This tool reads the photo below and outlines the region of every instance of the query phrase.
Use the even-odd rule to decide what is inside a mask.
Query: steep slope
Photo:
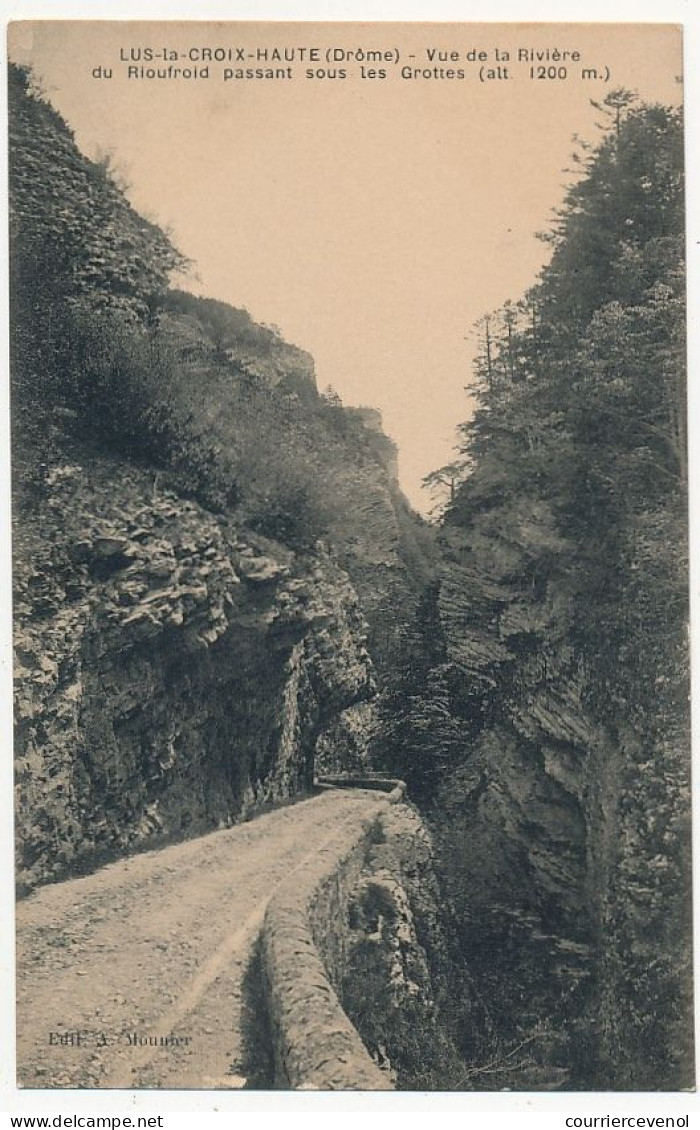
[[[688,664],[682,121],[678,111],[657,106],[629,108],[630,98],[617,92],[609,105],[619,110],[598,149],[588,154],[551,235],[553,259],[526,298],[484,319],[475,383],[478,411],[463,429],[462,476],[449,502],[440,538],[443,558],[439,581],[422,610],[385,726],[387,765],[407,778],[432,812],[440,863],[465,958],[487,1001],[501,1039],[501,1055],[525,1041],[538,1061],[512,1073],[507,1085],[666,1089],[692,1085],[692,1028]]]
[[[381,637],[396,630],[390,609],[397,593],[409,607],[421,581],[414,560],[401,556],[410,536],[429,543],[398,492],[391,444],[372,417],[317,393],[312,357],[242,310],[167,288],[168,276],[184,262],[161,229],[139,217],[106,172],[79,153],[69,129],[19,68],[10,68],[10,165],[12,281],[12,354],[18,882],[25,887],[95,865],[101,859],[239,820],[266,805],[311,789],[318,749],[337,768],[351,738],[356,762],[367,765],[379,668],[392,658]]]
[[[150,298],[163,290],[172,271],[184,267],[185,261],[161,229],[135,212],[102,166],[89,160],[77,150],[70,128],[43,98],[28,95],[33,82],[27,72],[13,65],[8,70],[10,111],[9,122],[10,227],[11,239],[22,241],[24,256],[13,258],[14,275],[36,276],[42,268],[52,274],[61,271],[66,293],[97,308],[108,306],[134,319],[147,313]]]

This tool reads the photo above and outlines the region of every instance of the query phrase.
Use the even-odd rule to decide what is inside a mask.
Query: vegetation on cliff
[[[411,874],[412,912],[388,887],[370,887],[348,980],[378,982],[393,1017],[389,1056],[403,1085],[438,1084],[443,1058],[453,1086],[672,1088],[690,1085],[689,817],[682,123],[676,111],[612,95],[602,144],[579,155],[580,173],[547,236],[553,254],[535,287],[520,301],[483,319],[473,390],[478,406],[453,465],[437,553],[433,532],[406,505],[396,482],[396,452],[371,409],[346,409],[332,391],[318,394],[311,358],[242,310],[168,287],[174,274],[187,266],[164,232],[132,209],[104,167],[79,152],[67,125],[34,88],[27,72],[10,67],[11,331],[19,829],[29,883],[63,874],[78,862],[152,837],[192,834],[309,787],[316,756],[333,769],[379,766],[407,779],[411,795],[430,816],[450,933],[448,940],[424,917],[425,969],[401,951],[403,978],[385,983],[414,910],[424,877]],[[358,1006],[357,1023],[378,1055],[383,1045],[373,1010]],[[428,1064],[415,1037],[435,1040]]]
[[[382,479],[391,442],[366,425],[361,411],[344,409],[337,396],[317,393],[311,356],[284,341],[277,329],[256,324],[243,309],[167,288],[170,276],[188,265],[159,227],[139,217],[102,165],[89,161],[78,150],[67,125],[35,90],[26,71],[10,66],[10,141],[13,422],[17,460],[16,487],[20,502],[38,488],[61,435],[160,469],[171,486],[217,510],[225,510],[258,532],[304,550],[323,535],[339,541],[338,532],[355,524],[348,511],[357,505],[358,477]]]
[[[443,575],[407,647],[401,679],[386,704],[386,758],[431,805],[463,947],[508,1047],[550,1028],[548,1060],[575,1087],[670,1088],[690,1085],[692,1065],[690,946],[689,756],[682,121],[678,110],[637,104],[618,91],[603,106],[605,134],[599,147],[577,154],[581,171],[547,235],[553,253],[538,282],[522,299],[483,319],[473,389],[479,407],[463,430],[458,458],[448,470],[454,486],[442,520]],[[514,1075],[511,1085],[532,1086],[531,1066]]]
[[[431,536],[402,499],[395,480],[395,449],[370,410],[345,409],[336,395],[317,392],[312,357],[240,309],[168,287],[171,276],[187,266],[165,232],[135,212],[105,166],[80,154],[69,128],[21,68],[10,66],[11,370],[13,452],[18,878],[30,886],[156,839],[195,834],[311,787],[317,743],[328,748],[331,734],[352,736],[358,758],[365,759],[377,678],[367,644],[379,669],[391,661],[398,603],[408,618]],[[363,706],[363,727],[353,724]]]

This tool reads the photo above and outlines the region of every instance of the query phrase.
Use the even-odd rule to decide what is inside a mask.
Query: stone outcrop
[[[353,819],[309,861],[296,871],[269,904],[263,929],[262,966],[278,1086],[307,1089],[384,1089],[459,1084],[465,1067],[445,1025],[449,1006],[444,976],[446,957],[440,919],[440,905],[429,835],[417,811],[403,800],[402,782],[352,776],[322,779],[354,787],[391,790],[368,802],[361,820]]]
[[[84,301],[94,308],[108,307],[134,319],[142,316],[148,309],[149,297],[164,285],[171,271],[185,264],[163,231],[131,208],[125,196],[107,173],[108,164],[93,163],[80,152],[66,123],[41,96],[26,97],[26,91],[32,80],[14,65],[9,70],[9,158],[11,235],[33,249],[35,270],[55,271],[65,262],[71,264],[63,286],[73,299]]]
[[[383,421],[381,412],[375,408],[364,406],[359,406],[346,409],[349,415],[359,420],[365,429],[371,436],[373,448],[376,456],[386,471],[392,483],[398,484],[398,447],[385,433],[383,429]]]
[[[206,363],[224,362],[241,378],[260,381],[270,388],[281,387],[285,392],[312,397],[317,392],[314,359],[308,352],[284,340],[277,328],[256,323],[246,311],[209,298],[202,298],[177,290],[170,290],[164,298],[158,324],[166,340],[170,341],[183,362]]]
[[[459,763],[446,773],[437,790],[433,823],[439,855],[438,871],[455,914],[462,955],[489,1002],[495,1025],[514,1039],[545,1019],[564,1033],[563,1012],[582,1013],[595,956],[591,914],[594,892],[588,880],[591,832],[587,798],[586,766],[603,737],[584,704],[582,672],[562,634],[566,597],[550,590],[535,594],[517,583],[513,545],[521,533],[509,529],[486,567],[476,551],[463,549],[443,567],[437,610],[445,638],[445,653],[454,673],[454,697],[469,742]],[[549,1087],[551,1081],[537,1078],[537,1085]],[[555,1072],[552,1085],[561,1086],[562,1080]],[[446,531],[447,550],[453,549]]]
[[[17,878],[22,890],[94,869],[102,862],[221,828],[313,789],[315,768],[368,774],[377,728],[373,697],[390,672],[435,555],[432,536],[398,491],[396,449],[373,409],[348,410],[317,392],[312,357],[240,309],[166,288],[172,273],[185,264],[164,233],[134,212],[105,162],[93,163],[79,152],[69,127],[33,87],[30,74],[11,68],[11,229],[13,276],[13,356]],[[280,1083],[297,1087],[389,1088],[416,1077],[402,1068],[401,1011],[418,986],[419,1006],[407,1012],[440,1049],[427,920],[437,920],[437,895],[419,884],[432,867],[419,835],[408,833],[414,865],[397,845],[404,833],[382,831],[388,799],[370,795],[365,821],[345,828],[273,898],[264,939]],[[352,973],[364,968],[370,953],[371,977],[389,977],[386,1048],[367,1028],[368,1051],[347,1013],[363,1015]],[[394,908],[374,949],[373,899],[377,891]]]
[[[82,465],[59,465],[48,471],[32,516],[16,524],[15,568],[18,879],[28,885],[62,875],[103,856],[132,850],[163,836],[179,838],[242,818],[264,804],[289,797],[312,786],[315,739],[337,714],[374,694],[365,622],[346,574],[323,552],[303,559],[166,490],[142,470],[93,458]]]
[[[450,1030],[458,1012],[466,1025],[481,1026],[482,1017],[475,1018],[472,986],[465,980],[457,990],[448,984],[449,960],[431,836],[417,809],[407,802],[385,810],[368,844],[363,871],[350,896],[348,912],[349,931],[343,954],[342,998],[349,1015],[374,1058],[399,1089],[461,1088],[465,1067]]]
[[[373,741],[378,737],[378,726],[376,701],[366,701],[347,708],[333,718],[331,725],[320,734],[316,744],[316,767],[319,774],[329,774],[346,773],[359,774],[371,772],[372,768],[370,753]]]

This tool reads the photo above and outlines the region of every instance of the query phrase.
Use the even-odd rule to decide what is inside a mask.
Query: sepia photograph
[[[690,1092],[694,1090],[683,29],[672,23],[502,23],[35,20],[8,24],[9,297],[14,706],[17,1088],[30,1091]]]

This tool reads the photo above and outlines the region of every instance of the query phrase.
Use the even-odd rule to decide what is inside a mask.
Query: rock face
[[[16,551],[17,754],[18,878],[28,885],[61,875],[105,853],[121,853],[160,836],[179,837],[241,818],[263,804],[294,795],[312,785],[315,738],[337,713],[371,696],[374,688],[363,617],[347,576],[325,554],[305,561],[169,492],[154,491],[153,478],[135,468],[94,460],[87,466],[67,465],[52,469],[43,486],[44,497],[31,517],[17,524]]]
[[[414,806],[406,803],[387,809],[367,847],[364,868],[349,897],[348,917],[349,931],[345,942],[341,994],[344,1006],[372,1056],[399,1089],[446,1089],[463,1087],[465,1067],[452,1036],[449,1024],[459,1012],[462,1024],[475,1007],[468,984],[462,985],[458,997],[450,999],[447,976],[448,964],[447,948],[442,925],[441,900],[435,874],[432,844],[426,827]]]
[[[449,1031],[454,1009],[467,1003],[470,987],[463,987],[451,1000],[446,981],[446,945],[441,926],[440,901],[429,834],[416,809],[402,800],[403,782],[375,779],[373,791],[367,790],[368,780],[358,777],[346,779],[358,811],[275,893],[266,911],[262,940],[263,978],[274,1051],[276,1083],[284,1087],[379,1090],[461,1086],[466,1069]]]
[[[452,907],[462,956],[488,1004],[496,1027],[512,1045],[532,1037],[533,1064],[507,1083],[514,1087],[632,1089],[642,1081],[651,1089],[688,1085],[691,1050],[689,994],[687,852],[689,791],[682,702],[683,668],[680,645],[666,664],[676,677],[658,676],[657,657],[639,675],[637,662],[617,665],[604,650],[596,665],[580,647],[582,616],[570,584],[574,570],[567,568],[547,578],[544,568],[528,566],[526,548],[535,535],[553,547],[545,512],[532,509],[521,524],[475,518],[468,531],[445,529],[446,558],[436,605],[453,709],[464,734],[436,790],[432,812],[440,878]],[[639,705],[648,699],[664,726],[650,724]],[[599,612],[591,617],[597,633],[607,623]],[[677,697],[674,709],[666,695],[669,683]]]
[[[571,1062],[571,1047],[560,1059],[558,1045],[540,1060],[544,1037],[564,1045],[572,1030],[562,1018],[581,1017],[588,998],[594,951],[587,858],[590,850],[586,809],[577,794],[584,774],[572,767],[572,754],[563,747],[544,750],[497,729],[480,737],[469,761],[450,776],[438,793],[433,822],[437,844],[437,871],[454,912],[453,922],[462,957],[488,1005],[491,1021],[509,1048],[534,1031],[537,1042],[529,1051],[527,1067],[504,1081],[513,1089],[556,1089],[571,1084],[562,1064]]]
[[[78,151],[69,128],[42,97],[31,92],[31,76],[11,68],[13,470],[15,483],[16,813],[18,883],[24,889],[94,868],[102,861],[227,825],[311,789],[315,769],[367,772],[376,723],[373,698],[393,665],[435,556],[432,536],[402,498],[396,479],[396,450],[373,409],[345,410],[337,398],[318,396],[312,357],[239,309],[166,288],[171,274],[184,264],[165,234],[136,214],[104,166],[89,161]],[[374,1063],[346,1016],[343,1036],[357,1056],[329,1080],[322,1040],[313,1085],[401,1085],[428,1078],[417,1058],[426,1040],[433,1049],[430,1069],[439,1083],[438,1058],[451,1065],[456,1054],[436,1012],[445,992],[429,963],[442,958],[436,931],[439,899],[432,885],[430,853],[410,813],[369,842],[345,828],[353,869],[342,879],[331,854],[318,891],[311,866],[308,943],[318,975],[323,957],[330,981],[365,1032]],[[364,976],[377,983],[387,1035],[365,1023]],[[296,992],[295,964],[286,983]],[[387,909],[378,927],[375,904]]]
[[[359,406],[345,410],[361,422],[364,428],[372,435],[374,450],[379,460],[384,467],[392,483],[398,483],[398,449],[395,443],[384,433],[382,415],[380,411],[374,408],[365,406]]]
[[[263,381],[268,388],[281,387],[284,391],[302,396],[312,396],[317,392],[314,359],[308,352],[284,340],[275,328],[256,323],[246,311],[209,298],[198,298],[179,290],[170,290],[165,297],[159,315],[160,326],[166,338],[170,340],[183,361],[211,364],[217,360],[225,362],[243,378]]]
[[[592,829],[600,826],[590,812],[588,770],[596,749],[605,763],[604,736],[583,704],[582,673],[563,637],[562,622],[566,596],[547,590],[539,598],[514,583],[513,549],[509,542],[499,557],[494,551],[485,566],[478,554],[465,549],[443,567],[437,607],[465,739],[458,757],[437,789],[433,815],[439,874],[452,907],[461,953],[488,1004],[494,1025],[510,1047],[536,1033],[526,1069],[506,1080],[509,1086],[551,1089],[572,1084],[563,1065],[582,1068],[584,1054],[575,1028],[588,1004],[596,946],[593,906],[597,892],[591,878]],[[544,1027],[552,1029],[565,1052],[558,1048],[538,1058]],[[508,530],[514,542],[519,531]]]
[[[376,739],[378,726],[376,705],[374,701],[359,703],[343,711],[334,717],[329,727],[322,732],[318,739],[316,747],[316,764],[319,775],[348,773],[355,774],[365,774],[372,771],[371,752],[372,743]]]
[[[214,300],[166,290],[169,276],[182,262],[166,235],[135,212],[107,170],[80,154],[69,127],[32,86],[31,77],[14,66],[11,70],[11,218],[14,316],[13,365],[18,879],[29,886],[162,837],[180,837],[243,817],[263,804],[293,796],[312,784],[316,740],[323,732],[326,750],[343,733],[357,765],[365,767],[372,708],[352,724],[352,708],[373,698],[375,685],[369,653],[385,655],[396,632],[395,604],[411,596],[390,454],[394,449],[372,416],[369,425],[318,398],[312,357],[245,313]],[[130,406],[115,432],[109,421],[122,403]]]
[[[54,270],[64,259],[70,266],[65,288],[73,298],[86,300],[94,308],[109,307],[135,319],[147,312],[149,295],[162,288],[172,270],[185,264],[162,230],[136,213],[101,165],[87,159],[76,147],[70,128],[43,98],[25,96],[32,80],[17,67],[9,68],[9,99],[10,233],[34,244],[36,270],[44,266]]]

